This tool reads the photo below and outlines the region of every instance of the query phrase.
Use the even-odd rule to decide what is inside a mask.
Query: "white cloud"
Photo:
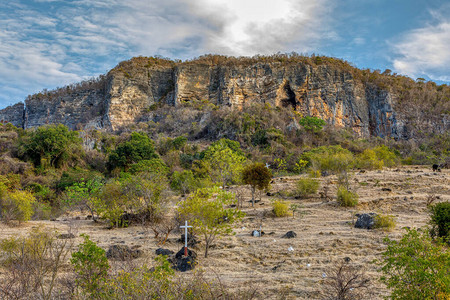
[[[158,54],[174,58],[187,59],[207,53],[215,53],[231,55],[250,55],[289,51],[305,52],[313,50],[321,40],[334,34],[327,25],[327,15],[331,0],[167,0],[163,1],[153,0],[78,0],[74,1],[36,0],[31,5],[29,0],[18,0],[16,3],[0,3],[0,91],[0,107],[10,103],[11,99],[6,97],[8,86],[9,96],[22,100],[24,96],[42,89],[56,87],[107,71],[121,60],[132,56]]]
[[[434,24],[429,24],[422,28],[416,29],[406,33],[398,43],[393,45],[393,49],[397,56],[393,61],[394,70],[400,73],[406,74],[414,78],[421,77],[427,77],[433,80],[437,80],[450,82],[450,15],[433,11],[432,14]]]

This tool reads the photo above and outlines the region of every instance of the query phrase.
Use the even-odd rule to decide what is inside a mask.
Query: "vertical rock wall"
[[[267,103],[273,106],[291,107],[304,115],[311,115],[324,119],[330,124],[351,129],[362,136],[374,135],[384,137],[405,138],[407,134],[401,117],[393,110],[395,97],[387,91],[365,84],[353,78],[351,73],[328,65],[313,66],[300,63],[287,65],[275,62],[244,65],[211,65],[193,62],[188,63],[132,65],[121,64],[108,73],[102,89],[87,89],[82,91],[50,96],[35,95],[26,100],[25,108],[20,103],[0,111],[0,118],[21,127],[28,128],[48,124],[62,123],[73,129],[89,127],[117,129],[137,122],[149,111],[162,104],[174,106],[187,101],[207,101],[220,106],[229,106],[239,109],[254,103]]]

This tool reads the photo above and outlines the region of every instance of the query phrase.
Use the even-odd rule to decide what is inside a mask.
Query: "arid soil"
[[[437,196],[437,202],[450,201],[450,169],[435,173],[430,168],[413,166],[378,171],[354,172],[351,176],[351,187],[356,190],[360,197],[358,206],[354,208],[341,208],[336,205],[336,177],[330,176],[321,178],[319,193],[323,193],[324,187],[328,186],[331,199],[327,200],[319,195],[306,199],[296,199],[284,196],[288,201],[300,205],[295,217],[274,218],[271,213],[271,200],[283,198],[281,195],[294,189],[295,182],[300,176],[275,178],[270,192],[276,196],[262,195],[262,201],[251,207],[250,192],[246,189],[244,209],[246,216],[242,222],[236,226],[235,235],[224,237],[217,241],[206,259],[203,257],[204,245],[199,243],[196,250],[199,255],[198,269],[204,270],[207,277],[211,279],[218,279],[232,289],[249,289],[256,288],[263,292],[265,299],[322,299],[323,283],[332,267],[347,257],[351,259],[350,263],[362,268],[371,280],[371,288],[367,291],[368,299],[380,299],[390,292],[378,281],[377,265],[373,261],[382,258],[380,254],[386,247],[382,240],[387,236],[396,240],[405,232],[404,227],[416,228],[426,226],[429,219],[426,201],[432,195]],[[19,227],[8,227],[0,224],[0,237],[24,234],[33,226],[44,226],[49,229],[64,233],[70,230],[76,234],[87,233],[100,246],[106,249],[112,244],[123,244],[144,250],[145,256],[135,262],[150,261],[155,256],[154,252],[159,246],[151,231],[141,226],[132,226],[128,228],[109,229],[103,224],[96,224],[82,216],[78,221],[74,215],[62,216],[55,221],[33,221]],[[397,224],[393,231],[357,229],[352,224],[355,220],[354,213],[372,212],[395,215]],[[177,252],[183,245],[177,242],[180,232],[173,232],[163,247]],[[251,231],[261,227],[265,234],[261,237],[250,236]],[[281,238],[286,232],[291,230],[297,233],[297,237],[290,239]],[[82,240],[78,238],[74,241],[75,245]],[[190,277],[190,271],[184,274]],[[287,251],[291,246],[294,251]],[[233,186],[230,190],[238,189]]]

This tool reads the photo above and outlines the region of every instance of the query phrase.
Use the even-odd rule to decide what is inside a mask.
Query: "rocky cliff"
[[[25,106],[18,104],[0,111],[0,119],[21,127],[28,128],[46,124],[61,123],[73,129],[79,129],[89,127],[110,129],[114,130],[140,121],[144,115],[156,106],[167,105],[175,107],[182,103],[193,101],[203,101],[217,105],[242,109],[254,103],[267,103],[273,106],[291,107],[302,114],[319,117],[336,126],[351,128],[354,132],[362,136],[375,136],[399,138],[409,138],[406,118],[396,107],[396,95],[391,88],[384,88],[356,77],[352,69],[325,63],[317,64],[300,61],[274,61],[261,60],[216,62],[212,59],[186,62],[178,62],[140,57],[121,63],[94,85],[79,89],[67,89],[67,91],[34,95],[25,100]],[[440,122],[438,117],[435,128],[439,131],[449,130],[449,124]]]

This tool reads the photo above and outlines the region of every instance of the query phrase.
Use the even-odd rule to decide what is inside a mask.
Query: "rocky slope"
[[[267,103],[273,106],[291,107],[302,114],[316,116],[325,120],[330,124],[350,128],[361,136],[375,136],[399,138],[409,138],[412,131],[408,126],[408,117],[396,107],[397,94],[389,88],[382,88],[378,85],[357,78],[351,68],[326,63],[317,64],[300,61],[259,60],[226,62],[214,61],[214,56],[209,60],[200,59],[188,62],[177,62],[159,59],[140,57],[121,63],[104,77],[100,83],[80,89],[60,89],[58,93],[37,94],[26,99],[25,104],[17,104],[0,111],[0,120],[11,122],[17,126],[27,128],[48,124],[61,123],[73,129],[90,128],[103,128],[115,130],[140,121],[151,110],[162,105],[176,106],[186,101],[203,101],[220,106],[230,106],[237,109],[242,109],[254,103]],[[430,124],[431,131],[442,132],[449,129],[448,115],[443,115]]]

